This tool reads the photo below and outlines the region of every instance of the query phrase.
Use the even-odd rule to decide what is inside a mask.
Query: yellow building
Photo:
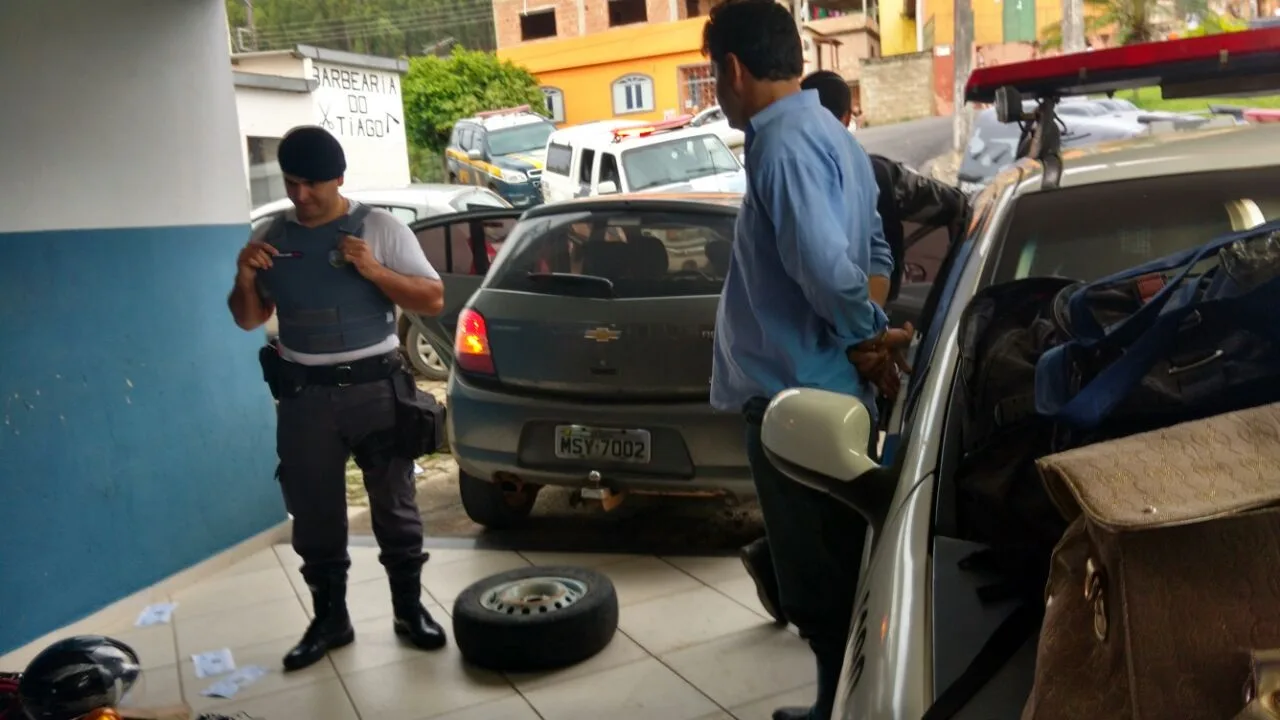
[[[700,52],[705,17],[670,22],[630,25],[581,36],[527,43],[497,50],[498,56],[528,69],[538,79],[555,122],[566,126],[615,117],[642,120],[662,120],[664,116],[691,113],[716,103],[709,62]]]
[[[975,45],[981,46],[1011,43],[1032,43],[1042,36],[1044,28],[1061,20],[1062,0],[972,0]],[[932,20],[936,45],[952,44],[954,36],[954,0],[923,0],[922,15]]]
[[[918,52],[922,48],[918,46],[916,7],[917,0],[881,0],[878,5],[878,17],[881,55],[887,56]]]

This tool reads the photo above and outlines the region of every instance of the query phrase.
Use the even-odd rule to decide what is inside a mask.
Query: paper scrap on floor
[[[413,468],[414,474],[415,476],[420,475],[426,471],[416,463],[414,463]]]
[[[224,648],[223,649],[192,655],[196,677],[201,679],[224,674],[234,671],[236,666],[230,649]]]
[[[170,602],[168,603],[158,603],[150,605],[143,609],[135,622],[135,626],[141,628],[161,624],[167,624],[171,622],[173,613],[177,606],[177,603]]]
[[[238,670],[203,690],[201,694],[207,697],[230,698],[237,694],[240,690],[252,684],[269,672],[265,667],[252,665]]]

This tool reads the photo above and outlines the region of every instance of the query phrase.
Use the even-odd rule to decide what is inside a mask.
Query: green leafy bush
[[[446,147],[453,126],[458,120],[481,111],[511,107],[528,104],[535,112],[546,114],[545,103],[536,78],[524,68],[498,58],[490,53],[456,48],[448,57],[425,56],[411,58],[409,70],[402,83],[407,135],[411,145],[439,153]]]

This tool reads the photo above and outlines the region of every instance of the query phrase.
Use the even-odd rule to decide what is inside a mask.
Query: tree
[[[409,70],[402,83],[407,133],[411,144],[438,152],[446,146],[453,126],[458,120],[481,111],[528,105],[536,112],[547,115],[544,97],[534,76],[525,69],[508,61],[501,60],[491,53],[455,48],[448,57],[425,56],[411,58]]]
[[[1213,34],[1241,29],[1246,27],[1210,9],[1208,0],[1175,0],[1171,3],[1160,0],[1083,0],[1085,11],[1085,30],[1088,37],[1109,32],[1120,46],[1161,40],[1167,28],[1180,24],[1186,18],[1196,18],[1199,26],[1191,34]],[[1040,45],[1046,49],[1058,49],[1063,47],[1062,25],[1059,21],[1045,27],[1041,32]]]
[[[238,49],[249,50],[285,49],[300,44],[388,57],[421,55],[425,48],[449,41],[475,49],[492,50],[495,46],[492,4],[486,0],[225,0],[229,24]],[[253,32],[237,30],[249,27],[248,8],[253,7]]]

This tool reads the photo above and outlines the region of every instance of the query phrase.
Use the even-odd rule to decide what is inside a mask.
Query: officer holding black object
[[[300,642],[283,659],[285,670],[301,669],[321,660],[328,651],[355,640],[345,598],[349,567],[345,467],[352,454],[364,474],[381,561],[390,579],[396,632],[421,649],[439,649],[447,643],[445,633],[420,602],[422,567],[427,559],[413,476],[414,457],[434,450],[443,429],[443,409],[417,388],[400,358],[395,309],[436,316],[443,308],[443,287],[411,230],[390,213],[349,201],[340,192],[347,163],[338,140],[320,127],[298,127],[288,133],[279,144],[278,160],[293,209],[259,230],[241,252],[229,305],[237,324],[246,331],[258,328],[278,312],[279,341],[260,352],[264,376],[278,402],[278,475],[287,508],[293,517],[293,547],[303,560],[302,573],[313,595],[314,619]]]

